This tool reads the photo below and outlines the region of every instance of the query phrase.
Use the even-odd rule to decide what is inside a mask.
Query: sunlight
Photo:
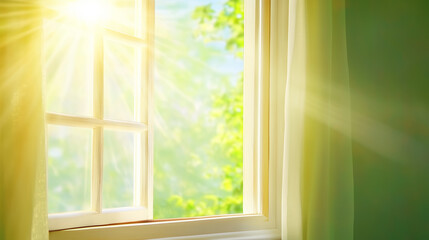
[[[71,2],[65,6],[64,11],[65,14],[84,22],[88,24],[95,24],[104,20],[108,15],[108,9],[106,5],[100,0],[80,0]]]

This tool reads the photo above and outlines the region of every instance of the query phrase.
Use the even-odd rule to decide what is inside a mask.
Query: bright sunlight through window
[[[44,77],[45,82],[48,153],[48,206],[51,229],[59,229],[145,220],[243,213],[243,65],[244,23],[243,0],[155,0],[155,7],[144,0],[79,0],[58,2],[44,21],[43,35]]]
[[[106,1],[96,0],[80,0],[67,3],[62,10],[65,14],[71,17],[85,22],[89,24],[94,24],[98,22],[102,22],[109,14],[109,9],[106,5]]]

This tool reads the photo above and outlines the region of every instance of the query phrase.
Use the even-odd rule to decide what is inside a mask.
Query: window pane
[[[179,0],[175,1],[165,0],[156,0],[155,39],[155,123],[154,146],[154,218],[167,218],[236,213],[242,213],[242,176],[243,118],[242,114],[243,106],[242,84],[243,58],[243,0]]]
[[[48,179],[48,209],[49,213],[54,213],[89,210],[91,205],[91,162],[92,130],[89,129],[48,125]]]
[[[133,206],[134,174],[134,133],[129,132],[125,132],[105,130],[104,135],[103,184],[103,208],[109,208],[128,207]]]
[[[108,0],[109,7],[107,21],[107,27],[124,33],[134,35],[135,31],[135,18],[136,20],[135,11],[136,13],[135,4],[135,0]]]
[[[136,84],[136,78],[137,74],[136,69],[137,48],[126,45],[112,40],[106,39],[104,45],[105,50],[104,55],[105,62],[104,69],[105,93],[104,98],[105,103],[104,108],[104,114],[106,118],[121,120],[134,120],[134,103]]]
[[[62,19],[61,21],[45,20],[44,25],[44,72],[46,87],[46,108],[48,112],[62,113],[64,114],[92,116],[92,87],[93,65],[93,38],[91,34],[83,28],[68,20]]]

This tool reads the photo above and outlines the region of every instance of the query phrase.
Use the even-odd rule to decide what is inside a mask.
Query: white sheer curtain
[[[286,80],[285,107],[285,135],[282,190],[282,238],[292,240],[331,240],[335,239],[344,240],[353,239],[354,199],[350,123],[349,85],[345,25],[345,0],[289,0],[289,17],[283,26],[288,29],[287,40],[278,44],[288,44],[287,57],[287,75],[282,77]]]
[[[29,0],[25,1],[13,1],[7,0],[0,2],[0,239],[13,240],[24,240],[28,239],[37,240],[48,239],[46,196],[45,155],[44,114],[42,99],[41,47],[41,9],[36,1]]]

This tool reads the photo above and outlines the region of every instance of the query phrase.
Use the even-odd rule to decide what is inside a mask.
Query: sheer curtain
[[[352,155],[351,150],[349,87],[345,25],[345,0],[289,0],[288,40],[280,44],[288,44],[285,107],[285,137],[283,166],[282,203],[282,238],[292,240],[300,239],[311,240],[337,239],[342,240],[353,239],[354,200]]]
[[[44,114],[42,98],[41,50],[40,46],[41,32],[41,10],[36,1],[29,0],[25,1],[13,1],[7,0],[0,2],[0,239],[15,240],[22,240],[31,239],[35,240],[48,239],[46,196],[44,119]]]

